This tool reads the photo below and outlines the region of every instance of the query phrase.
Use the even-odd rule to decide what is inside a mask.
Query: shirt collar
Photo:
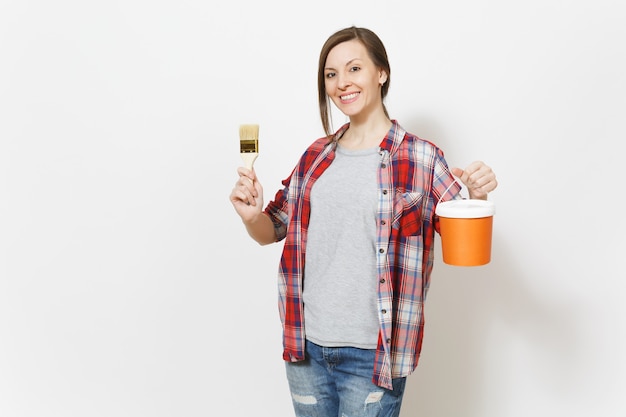
[[[385,137],[382,141],[379,147],[383,150],[387,150],[391,155],[398,149],[404,138],[406,133],[405,129],[400,126],[396,120],[392,120],[392,125],[389,131]]]
[[[382,150],[386,150],[392,155],[398,148],[402,142],[406,134],[406,130],[400,126],[396,119],[391,119],[392,125],[390,129],[379,145]],[[328,144],[336,148],[337,143],[350,126],[350,123],[346,123],[338,129],[333,136],[331,141]]]

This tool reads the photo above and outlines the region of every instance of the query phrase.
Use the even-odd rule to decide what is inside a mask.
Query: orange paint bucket
[[[439,203],[436,208],[436,213],[440,219],[440,233],[442,245],[442,254],[444,263],[456,266],[478,266],[488,264],[491,259],[493,217],[495,213],[495,205],[490,201],[470,199],[463,200],[453,200]]]

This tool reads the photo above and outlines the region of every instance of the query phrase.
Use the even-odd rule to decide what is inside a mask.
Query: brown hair
[[[333,133],[331,125],[331,111],[325,85],[325,76],[324,71],[328,54],[335,46],[346,41],[357,40],[363,44],[368,52],[369,56],[377,67],[385,71],[387,75],[387,81],[382,85],[381,92],[381,98],[384,100],[388,92],[390,83],[390,66],[384,45],[378,36],[372,31],[368,29],[354,26],[352,26],[336,32],[327,39],[320,52],[318,68],[318,95],[319,109],[323,128],[326,135],[330,138]],[[386,116],[389,117],[386,107],[383,102],[383,108]]]

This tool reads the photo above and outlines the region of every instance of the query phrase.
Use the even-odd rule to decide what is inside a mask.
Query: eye
[[[355,72],[360,70],[361,68],[357,66],[354,66],[350,68],[350,72]]]
[[[325,75],[326,78],[329,79],[335,77],[336,73],[332,72],[327,72]]]

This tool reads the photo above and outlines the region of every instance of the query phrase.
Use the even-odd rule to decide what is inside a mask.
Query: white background
[[[489,197],[496,205],[492,262],[484,267],[458,268],[436,262],[426,310],[426,330],[421,364],[409,380],[402,416],[457,417],[626,416],[626,331],[624,218],[621,151],[626,134],[626,14],[620,0],[583,1],[323,1],[304,3],[281,1],[49,1],[1,0],[0,4],[0,413],[4,417],[127,417],[293,415],[283,370],[279,320],[276,303],[276,273],[281,245],[261,247],[250,240],[227,198],[240,166],[238,124],[260,123],[260,155],[255,166],[269,200],[306,146],[322,134],[316,102],[317,57],[323,41],[335,30],[354,24],[375,29],[387,46],[392,68],[388,109],[405,128],[442,146],[450,166],[464,166],[480,158],[495,169],[501,186]]]

